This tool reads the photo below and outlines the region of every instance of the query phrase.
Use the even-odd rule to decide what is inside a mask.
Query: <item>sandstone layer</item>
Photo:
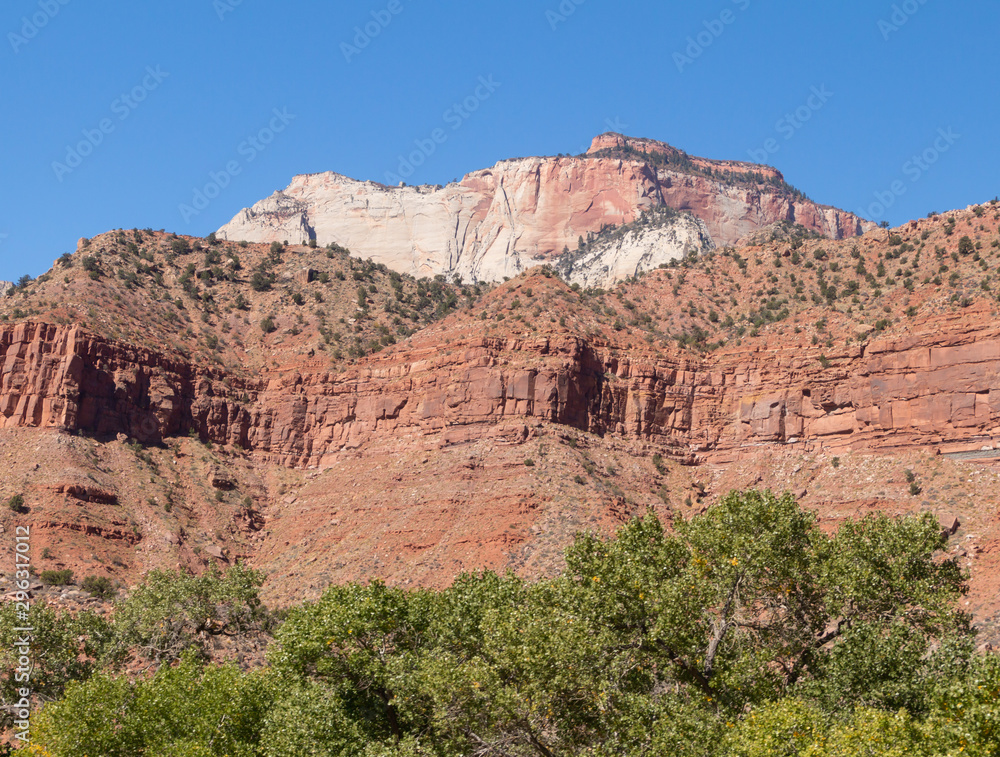
[[[609,288],[618,282],[690,255],[703,253],[715,248],[704,222],[689,214],[683,214],[653,229],[636,228],[627,230],[620,236],[606,239],[600,238],[588,246],[586,251],[562,256],[557,263],[558,272],[568,281],[586,287]]]
[[[328,172],[294,177],[289,187],[242,211],[218,231],[220,238],[257,242],[317,240],[320,245],[338,243],[359,256],[415,276],[458,275],[467,280],[497,281],[559,256],[566,248],[576,248],[579,239],[604,228],[633,222],[643,211],[668,205],[704,220],[714,246],[730,245],[751,231],[785,220],[834,239],[859,235],[873,226],[846,211],[818,205],[789,191],[776,169],[743,163],[690,158],[666,144],[602,134],[586,156],[514,159],[466,175],[460,182],[441,187],[389,187]],[[616,148],[624,151],[622,157],[601,157]],[[656,162],[683,155],[675,164]]]
[[[531,423],[543,421],[601,435],[610,434],[652,443],[682,461],[730,461],[770,445],[841,449],[933,448],[946,451],[990,449],[1000,442],[1000,327],[983,325],[967,313],[915,323],[907,337],[875,342],[823,356],[829,367],[817,369],[817,355],[799,348],[722,351],[708,360],[673,354],[632,354],[569,333],[503,340],[468,335],[442,351],[440,343],[413,344],[372,357],[345,373],[275,370],[252,382],[221,382],[221,376],[73,328],[27,323],[0,328],[3,377],[0,389],[0,422],[5,427],[57,428],[100,435],[123,434],[149,442],[195,429],[204,439],[245,448],[265,460],[291,467],[330,466],[339,453],[368,447],[445,446],[498,436],[524,438]]]

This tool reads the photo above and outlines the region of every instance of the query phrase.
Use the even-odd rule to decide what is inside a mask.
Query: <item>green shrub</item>
[[[48,586],[64,586],[72,584],[73,578],[73,571],[68,568],[63,570],[47,570],[42,572],[40,576],[42,583]]]
[[[260,270],[257,270],[252,274],[250,283],[253,290],[259,292],[266,291],[270,289],[273,282],[272,277],[264,271]]]
[[[95,576],[91,575],[84,578],[81,584],[81,588],[96,597],[104,599],[111,598],[117,594],[112,582],[109,578],[102,576]]]
[[[659,453],[655,453],[652,458],[652,462],[657,471],[662,475],[666,475],[667,470],[662,457]]]
[[[266,334],[270,334],[277,330],[277,328],[272,318],[270,316],[261,320],[259,325],[262,331]]]
[[[19,494],[13,496],[7,501],[7,506],[12,512],[19,513],[25,512],[24,500],[23,495]]]

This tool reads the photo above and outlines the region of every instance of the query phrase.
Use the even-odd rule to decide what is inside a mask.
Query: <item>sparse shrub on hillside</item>
[[[972,240],[969,236],[963,236],[959,241],[958,252],[963,255],[969,255],[975,252],[975,246]]]
[[[81,588],[89,593],[93,596],[103,599],[109,599],[115,596],[116,592],[112,581],[108,578],[104,576],[95,576],[91,575],[84,578],[81,584]]]
[[[23,494],[15,494],[7,502],[8,509],[15,513],[21,514],[26,511]]]
[[[190,251],[190,247],[188,241],[178,237],[171,242],[170,247],[171,252],[177,255],[182,255],[186,254]]]
[[[40,575],[40,580],[47,586],[64,586],[72,584],[73,578],[73,571],[69,569],[61,570],[49,570],[43,571]]]
[[[252,274],[250,283],[253,290],[258,292],[269,291],[273,282],[273,277],[266,271],[258,269]]]
[[[277,330],[277,326],[275,324],[273,319],[269,316],[260,321],[259,325],[261,330],[264,334],[268,334],[272,333]]]

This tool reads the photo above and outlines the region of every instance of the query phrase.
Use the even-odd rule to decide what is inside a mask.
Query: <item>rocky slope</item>
[[[579,240],[605,228],[634,222],[646,210],[666,206],[691,213],[705,222],[713,245],[728,246],[747,233],[781,220],[796,223],[836,240],[862,233],[873,225],[843,211],[816,205],[788,186],[776,169],[743,163],[692,158],[666,144],[610,134],[597,137],[587,155],[577,157],[527,158],[500,162],[490,169],[476,171],[445,187],[388,187],[371,182],[359,182],[331,172],[295,177],[289,187],[241,212],[217,232],[225,239],[257,242],[317,240],[321,245],[335,242],[396,271],[418,276],[457,275],[466,280],[497,281],[559,256],[565,250],[577,247]],[[618,263],[612,260],[595,263],[595,267],[617,271]],[[652,267],[671,259],[673,248],[668,248]]]
[[[997,612],[995,585],[1000,572],[1000,522],[994,496],[997,472],[955,455],[994,457],[1000,444],[1000,336],[995,289],[1000,283],[1000,207],[986,205],[837,243],[787,224],[757,233],[743,246],[686,258],[605,291],[568,285],[543,267],[490,290],[410,279],[335,250],[233,244],[122,230],[89,241],[49,273],[0,301],[0,415],[7,466],[0,497],[24,492],[30,512],[0,516],[7,538],[15,521],[37,524],[49,555],[38,564],[106,574],[128,581],[149,567],[245,558],[272,574],[269,592],[286,600],[314,592],[327,581],[381,576],[398,583],[442,584],[462,570],[510,567],[531,575],[555,571],[560,550],[579,528],[608,531],[635,513],[687,514],[733,486],[764,485],[794,490],[823,516],[834,520],[874,510],[935,510],[945,525],[959,519],[961,546],[974,569],[973,609],[984,624]],[[661,225],[621,230],[622,237],[662,233]]]

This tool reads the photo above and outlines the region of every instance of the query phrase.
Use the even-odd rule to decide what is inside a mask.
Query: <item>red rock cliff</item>
[[[931,318],[916,325],[904,340],[877,342],[832,356],[826,369],[802,349],[720,353],[701,362],[674,355],[629,354],[570,335],[524,340],[469,337],[442,350],[440,343],[411,345],[368,360],[348,373],[274,371],[253,385],[234,382],[146,350],[106,340],[73,328],[27,323],[0,328],[3,376],[0,388],[0,421],[5,426],[52,427],[101,435],[123,433],[149,442],[196,427],[206,439],[243,446],[264,459],[295,467],[330,464],[340,449],[403,447],[412,443],[440,446],[496,435],[523,436],[528,421],[543,420],[601,434],[617,434],[659,444],[680,459],[725,461],[768,444],[799,444],[837,448],[937,447],[977,449],[1000,441],[1000,328],[978,322],[974,313]]]

